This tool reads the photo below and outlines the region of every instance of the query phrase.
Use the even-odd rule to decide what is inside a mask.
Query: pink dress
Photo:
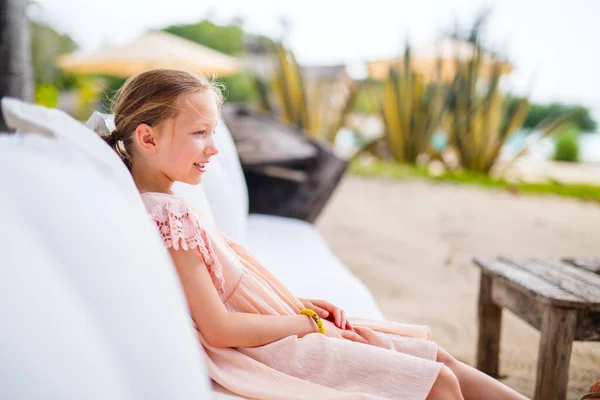
[[[259,347],[247,348],[218,348],[208,345],[198,330],[198,335],[207,355],[206,361],[210,378],[239,396],[255,399],[389,399],[425,400],[443,364],[436,362],[437,345],[430,340],[430,330],[427,326],[407,325],[389,321],[375,321],[349,317],[357,332],[370,342],[365,344],[344,339],[330,338],[318,333],[312,333],[299,338],[296,334]],[[167,248],[195,251],[208,268],[217,291],[229,311],[277,315],[296,315],[303,307],[302,303],[274,276],[259,263],[250,253],[212,226],[200,212],[192,208],[182,199],[168,194],[149,192],[141,195],[151,218],[157,225]]]

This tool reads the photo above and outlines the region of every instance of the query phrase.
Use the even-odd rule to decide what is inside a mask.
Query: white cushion
[[[247,186],[236,146],[232,136],[227,126],[224,121],[220,119],[216,129],[215,141],[220,153],[215,157],[222,165],[232,184],[236,192],[236,197],[239,201],[239,206],[246,216],[248,213],[248,195]]]
[[[96,398],[208,398],[211,392],[203,360],[204,354],[192,327],[181,288],[167,251],[147,215],[143,204],[123,163],[97,135],[62,112],[31,105],[12,99],[2,99],[3,112],[8,125],[19,130],[19,135],[0,135],[0,185],[7,189],[0,198],[0,218],[7,229],[0,230],[2,249],[0,253],[0,316],[3,322],[0,332],[0,373],[3,383],[0,387],[0,398],[60,398],[65,399]]]
[[[322,237],[315,227],[306,222],[289,218],[252,214],[248,218],[248,249],[298,297],[323,299],[332,302],[345,310],[349,316],[379,320],[384,318],[369,289],[330,251]]]
[[[208,200],[214,221],[216,226],[228,236],[239,243],[244,244],[247,242],[246,231],[247,233],[247,210],[241,207],[239,194],[235,189],[221,164],[217,161],[211,161],[202,179],[201,185],[199,185],[198,190],[203,190]],[[184,193],[182,197],[188,200],[188,196]],[[176,194],[181,195],[177,191]]]
[[[248,191],[235,144],[225,123],[221,120],[217,126],[215,140],[219,153],[212,158],[202,179],[201,186],[207,196],[216,226],[227,235],[241,244],[245,244],[247,240],[246,233],[248,210]]]
[[[180,197],[185,199],[190,205],[203,213],[214,226],[215,222],[210,203],[202,186],[202,184],[198,185],[191,185],[180,182],[175,182],[172,189],[175,194]]]
[[[62,271],[62,258],[44,245],[44,240],[35,226],[36,222],[28,219],[27,215],[17,214],[0,197],[0,216],[6,229],[0,229],[1,252],[0,257],[0,313],[2,324],[0,331],[0,399],[39,399],[46,398],[69,399],[83,398],[106,399],[127,399],[132,397],[132,391],[123,373],[119,357],[112,345],[107,342],[104,334],[81,301],[79,291]],[[4,154],[6,144],[0,139],[0,154]],[[7,166],[0,160],[1,167]]]

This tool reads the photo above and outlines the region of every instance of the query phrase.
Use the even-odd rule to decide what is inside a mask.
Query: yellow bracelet
[[[300,314],[309,316],[310,318],[314,320],[317,325],[318,329],[318,332],[324,335],[326,335],[325,329],[322,322],[321,318],[319,317],[317,313],[310,309],[304,308],[300,313]]]

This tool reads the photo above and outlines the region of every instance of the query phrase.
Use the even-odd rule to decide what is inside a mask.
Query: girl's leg
[[[454,373],[446,366],[443,366],[426,400],[464,400],[458,380]]]
[[[466,400],[527,400],[527,398],[514,390],[493,378],[474,368],[457,360],[446,351],[440,347],[438,347],[437,361],[443,363],[457,376],[463,395]]]

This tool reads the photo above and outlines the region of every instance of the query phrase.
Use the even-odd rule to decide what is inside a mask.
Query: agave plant
[[[389,77],[383,82],[383,93],[381,111],[385,126],[385,133],[389,149],[396,161],[401,162],[414,163],[419,155],[429,151],[432,136],[441,125],[446,108],[447,89],[440,85],[427,85],[423,74],[414,71],[411,65],[410,47],[407,42],[401,67],[399,68],[390,67]]]
[[[274,54],[276,62],[276,72],[272,79],[272,84],[273,92],[277,101],[280,118],[285,122],[296,125],[302,129],[308,129],[310,125],[310,118],[307,105],[306,92],[304,83],[300,68],[292,52],[288,51],[282,44],[276,44],[274,50]]]
[[[453,102],[447,125],[451,143],[458,152],[462,167],[469,170],[488,174],[499,157],[502,148],[512,133],[522,127],[530,107],[527,98],[521,98],[516,107],[508,108],[509,96],[502,93],[499,87],[501,79],[507,64],[491,53],[486,56],[492,60],[485,80],[481,75],[485,51],[476,39],[473,56],[463,61],[457,56],[455,61],[457,68],[452,90]],[[564,113],[560,115],[551,115],[530,131],[541,131],[540,140],[549,135],[571,118],[570,114]],[[523,148],[503,169],[504,170],[527,152],[527,148]]]
[[[267,111],[276,111],[283,122],[294,125],[305,131],[308,135],[315,139],[333,143],[339,130],[344,126],[345,117],[351,112],[361,85],[354,83],[350,84],[341,103],[332,101],[333,92],[340,89],[333,87],[326,82],[306,83],[293,53],[280,44],[276,44],[272,51],[276,66],[274,75],[270,83],[256,78],[257,90],[261,107]]]
[[[500,153],[501,149],[511,134],[523,124],[529,110],[529,104],[526,98],[522,99],[512,111],[508,111],[507,102],[508,96],[504,96],[500,90],[499,85],[505,63],[494,57],[489,68],[489,77],[483,80],[481,75],[484,52],[480,44],[474,44],[474,54],[466,60],[461,60],[459,55],[456,56],[456,75],[452,85],[453,105],[449,115],[447,127],[451,141],[458,153],[462,167],[468,170],[489,173]]]

